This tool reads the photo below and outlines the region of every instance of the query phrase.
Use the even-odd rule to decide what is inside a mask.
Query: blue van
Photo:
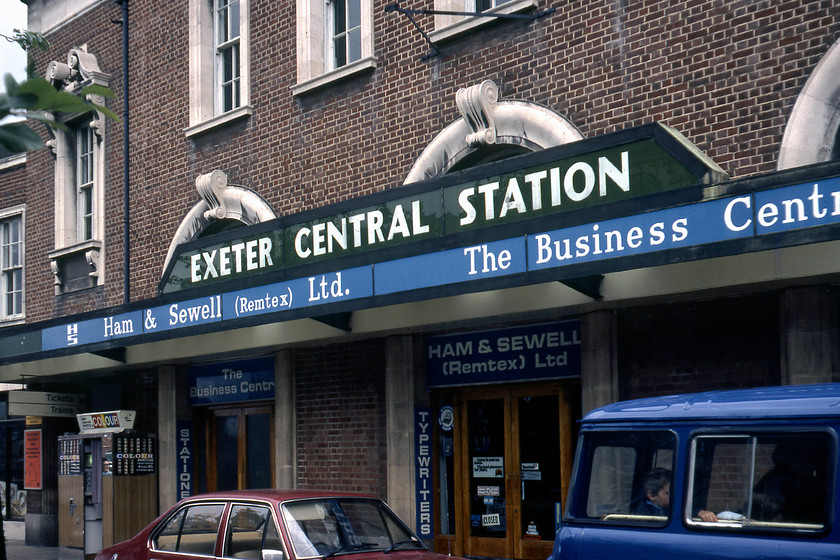
[[[611,404],[588,413],[582,420],[566,510],[555,544],[554,560],[579,559],[678,559],[683,560],[736,558],[789,559],[840,559],[840,501],[838,497],[838,433],[840,429],[840,383],[712,392],[644,399]]]

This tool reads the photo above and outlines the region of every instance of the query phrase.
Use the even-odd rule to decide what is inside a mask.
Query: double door
[[[205,416],[206,445],[205,449],[207,470],[206,489],[210,491],[268,488],[273,487],[273,408],[269,405],[262,406],[241,406],[209,409]]]
[[[555,384],[551,386],[537,386],[471,391],[462,394],[456,412],[457,418],[454,439],[455,454],[456,538],[461,555],[542,560],[550,554],[568,487],[572,457],[572,433],[570,408],[563,388]]]

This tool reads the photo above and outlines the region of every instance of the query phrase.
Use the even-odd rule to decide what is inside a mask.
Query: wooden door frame
[[[207,467],[207,485],[208,491],[217,491],[217,430],[215,421],[217,417],[238,416],[237,437],[237,487],[243,489],[247,487],[247,416],[251,414],[259,414],[268,413],[270,417],[270,431],[269,436],[271,469],[274,473],[274,428],[274,406],[269,403],[239,403],[230,405],[208,407],[204,418],[206,439]]]
[[[571,417],[572,409],[568,399],[580,396],[575,384],[554,381],[547,383],[529,383],[499,386],[452,388],[446,391],[452,395],[452,403],[456,413],[456,420],[453,432],[453,443],[459,459],[454,462],[455,514],[455,536],[444,535],[436,536],[436,543],[454,543],[454,554],[461,556],[496,556],[510,558],[545,558],[551,553],[553,539],[530,541],[522,538],[524,531],[520,517],[521,498],[517,490],[521,483],[519,471],[511,461],[518,456],[518,421],[518,398],[522,396],[556,395],[558,399],[558,417],[560,438],[561,494],[565,500],[568,494],[574,450],[574,428]],[[510,536],[504,539],[504,553],[482,554],[484,546],[491,547],[497,543],[486,543],[497,539],[470,537],[470,500],[468,484],[470,473],[467,434],[467,401],[500,398],[504,401],[505,426],[508,431],[505,435],[505,472],[506,516]],[[480,539],[478,550],[473,550],[475,539]]]

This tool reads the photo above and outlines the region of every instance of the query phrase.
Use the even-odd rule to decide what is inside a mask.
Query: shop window
[[[245,118],[253,112],[249,102],[249,31],[250,27],[249,0],[189,0],[190,31],[190,105],[189,126],[186,132],[188,137],[241,118]]]
[[[22,206],[5,212],[0,212],[0,298],[0,320],[4,323],[21,321],[24,317],[23,299],[24,259],[23,212]]]
[[[57,295],[103,284],[105,279],[100,265],[104,235],[104,187],[105,175],[104,150],[106,134],[103,115],[97,111],[87,113],[62,116],[63,129],[56,130],[54,139],[49,142],[55,156],[55,248],[49,254]],[[95,56],[81,46],[70,50],[66,63],[55,61],[51,62],[47,70],[47,77],[55,87],[71,94],[82,95],[83,88],[92,85],[109,87],[109,76],[100,70]],[[105,101],[101,96],[87,95],[87,100],[103,106]]]
[[[822,531],[829,519],[829,459],[833,454],[831,437],[825,433],[798,433],[784,434],[765,433],[753,435],[728,434],[699,436],[692,441],[692,473],[688,490],[687,522],[696,527],[711,530],[742,531]]]
[[[376,60],[373,55],[373,0],[297,0],[297,84],[291,88],[294,95],[299,95],[376,68]]]

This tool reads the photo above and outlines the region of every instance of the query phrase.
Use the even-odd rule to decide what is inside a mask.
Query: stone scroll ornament
[[[456,104],[459,111],[472,130],[466,137],[466,143],[471,147],[477,147],[496,143],[496,129],[494,119],[494,112],[497,105],[499,92],[496,84],[490,80],[486,80],[479,84],[458,90],[456,94]]]

